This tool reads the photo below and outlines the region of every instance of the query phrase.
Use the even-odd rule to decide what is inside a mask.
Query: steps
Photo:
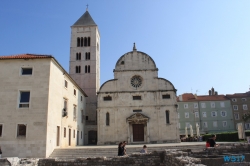
[[[105,156],[108,157],[112,157],[117,156],[118,150],[118,146],[114,146],[110,147],[110,146],[105,147],[101,146],[99,147],[97,146],[93,147],[89,147],[84,146],[80,147],[71,148],[59,149],[55,149],[49,158],[69,159],[81,158],[96,157],[101,157]],[[204,149],[205,146],[204,143],[202,145],[198,145],[180,146],[163,146],[166,144],[162,144],[162,146],[147,145],[148,147],[148,152],[157,151],[163,151],[166,149],[181,149],[185,150],[186,149],[190,149],[195,151]],[[128,155],[134,153],[139,153],[142,148],[142,145],[136,147],[127,145],[126,150]]]

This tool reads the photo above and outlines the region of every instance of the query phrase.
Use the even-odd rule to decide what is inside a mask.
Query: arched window
[[[110,124],[110,118],[109,113],[106,113],[106,126],[109,126]]]
[[[170,124],[170,115],[168,109],[166,112],[166,123],[169,124]]]
[[[88,73],[90,73],[90,65],[88,65]]]
[[[84,37],[84,46],[87,46],[87,39],[88,38]]]
[[[81,37],[81,47],[83,47],[83,37]]]
[[[77,47],[80,47],[80,38],[78,36],[77,41]]]
[[[78,73],[78,66],[75,67],[75,72]]]
[[[86,52],[85,54],[85,58],[86,60],[90,60],[90,52]]]
[[[80,59],[79,58],[78,53],[76,53],[76,60]]]
[[[78,60],[81,60],[81,53],[78,53]]]
[[[85,73],[87,73],[87,64],[85,67]]]
[[[88,60],[90,60],[90,52],[88,52]]]
[[[88,46],[90,46],[90,37],[88,37]]]

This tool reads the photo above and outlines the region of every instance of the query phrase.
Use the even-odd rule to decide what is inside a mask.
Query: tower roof
[[[83,26],[96,25],[96,24],[90,15],[88,11],[86,11],[74,24],[73,26]]]

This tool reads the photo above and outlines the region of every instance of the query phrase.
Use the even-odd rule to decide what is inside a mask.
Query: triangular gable
[[[149,117],[146,116],[140,113],[136,113],[132,115],[126,119],[128,122],[140,123],[141,122],[148,122],[149,121]]]

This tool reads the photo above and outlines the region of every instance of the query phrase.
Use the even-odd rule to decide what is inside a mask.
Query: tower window
[[[124,61],[123,62],[122,60],[121,65],[124,65]]]
[[[76,60],[81,60],[81,53],[76,53]]]
[[[85,68],[85,73],[90,73],[90,65],[86,65]]]
[[[80,38],[78,36],[77,41],[77,47],[80,47]]]
[[[170,123],[169,116],[169,111],[166,111],[166,123],[169,124]]]
[[[112,99],[112,97],[110,96],[107,96],[103,97],[103,100],[106,101],[111,101]]]
[[[90,52],[86,52],[85,54],[85,58],[86,60],[90,60]]]
[[[81,66],[76,66],[76,73],[81,73]]]
[[[162,95],[162,99],[170,99],[170,95],[168,94],[164,94],[166,95]]]
[[[84,46],[87,46],[87,39],[88,38],[84,37]]]
[[[88,65],[88,73],[90,73],[90,65]]]
[[[90,46],[90,37],[88,37],[88,46]]]
[[[110,118],[109,113],[106,113],[106,126],[109,126],[110,124]]]
[[[83,37],[81,37],[81,47],[83,47]]]
[[[141,96],[133,96],[133,100],[141,100]]]

